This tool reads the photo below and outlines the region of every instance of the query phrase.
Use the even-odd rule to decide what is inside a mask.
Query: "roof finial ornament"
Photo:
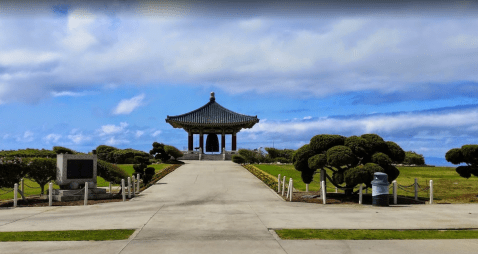
[[[213,92],[211,92],[210,101],[215,101],[215,93]]]

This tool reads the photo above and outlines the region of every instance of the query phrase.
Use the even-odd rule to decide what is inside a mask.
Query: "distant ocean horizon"
[[[455,165],[448,162],[445,158],[435,157],[425,157],[425,164],[427,165],[431,165],[445,167],[456,167],[459,165]]]

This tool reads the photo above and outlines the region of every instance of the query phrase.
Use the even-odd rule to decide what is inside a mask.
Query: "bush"
[[[288,161],[283,163],[290,163],[292,159],[293,153],[296,151],[289,149],[282,149],[284,150],[267,147],[265,149],[268,154],[268,158],[272,159],[270,160],[273,161],[277,161],[274,159],[281,157],[279,158],[284,158]]]
[[[56,154],[77,154],[77,152],[72,150],[71,149],[59,146],[55,146],[54,145],[53,150]]]
[[[127,172],[113,164],[98,159],[97,162],[97,175],[103,178],[107,181],[115,184],[119,184],[121,183],[121,179],[127,179],[129,176]]]
[[[283,157],[278,157],[273,160],[276,162],[285,163],[289,163],[291,162],[287,159]],[[264,162],[266,162],[265,160]]]
[[[57,166],[56,159],[50,158],[34,158],[24,161],[28,163],[29,171],[26,177],[34,181],[40,185],[42,196],[44,193],[44,187],[48,182],[56,179],[56,170]]]
[[[406,153],[405,151],[405,159],[403,160],[403,164],[410,165],[414,164],[417,165],[425,165],[425,161],[423,155],[415,153],[416,152],[411,151],[407,151]]]
[[[244,157],[240,155],[233,155],[232,157],[232,161],[235,163],[242,164],[246,162],[244,161],[246,161]]]
[[[160,160],[163,162],[164,162],[170,159],[171,156],[164,150],[164,146],[166,146],[162,143],[155,142],[152,144],[153,148],[149,153],[156,158],[154,159]]]
[[[345,137],[338,135],[329,135],[323,134],[321,135],[317,135],[313,137],[310,141],[310,147],[314,152],[315,154],[322,153],[326,151],[335,146],[344,145],[345,139]]]
[[[56,154],[54,151],[42,149],[41,150],[37,149],[25,148],[27,149],[0,151],[0,157],[14,158],[15,157],[25,158],[38,157],[46,158],[47,157],[52,158],[56,158]]]
[[[456,168],[456,172],[462,177],[470,179],[471,175],[478,176],[478,145],[464,145],[460,148],[455,148],[451,149],[447,152],[445,156],[446,160],[456,165],[463,163],[468,164],[465,166],[460,166]]]
[[[249,163],[254,164],[252,163],[257,163],[259,162],[258,153],[248,149],[239,149],[238,152],[238,154],[242,156],[244,158],[245,162],[245,163]]]
[[[176,160],[178,158],[183,156],[183,153],[177,149],[177,148],[173,146],[165,145],[164,148],[165,152],[169,155],[171,156]]]

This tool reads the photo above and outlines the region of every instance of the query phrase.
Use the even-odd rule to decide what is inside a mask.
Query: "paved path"
[[[478,228],[478,205],[423,205],[392,207],[379,207],[352,205],[325,205],[286,202],[251,174],[241,167],[231,162],[205,161],[196,161],[187,163],[129,202],[108,203],[89,206],[0,209],[0,231],[74,230],[85,229],[108,229],[125,228],[138,229],[129,240],[93,242],[8,242],[0,243],[0,253],[210,253],[364,253],[449,253],[453,252],[466,253],[475,253],[478,249],[478,240],[346,241],[319,241],[315,240],[301,241],[279,240],[270,229],[289,228],[388,228],[394,229],[419,228]]]

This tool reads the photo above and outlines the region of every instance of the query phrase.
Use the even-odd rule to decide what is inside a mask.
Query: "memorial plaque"
[[[80,179],[93,178],[93,160],[81,160],[69,159],[67,162],[67,179]]]

